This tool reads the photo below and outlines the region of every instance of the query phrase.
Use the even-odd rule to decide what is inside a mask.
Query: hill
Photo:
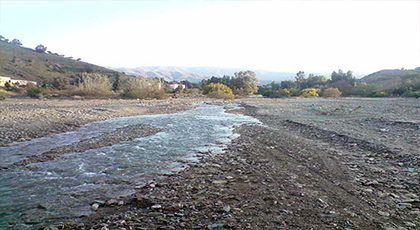
[[[168,81],[178,81],[187,80],[193,82],[198,82],[204,79],[209,78],[213,76],[220,77],[224,75],[228,75],[232,76],[236,72],[245,70],[247,69],[231,68],[203,67],[181,67],[171,66],[167,67],[157,66],[143,66],[145,67],[127,68],[113,68],[115,70],[123,72],[137,76],[160,77]],[[259,70],[254,70],[250,69],[255,72],[262,83],[266,84],[272,81],[276,81],[289,80],[294,79],[295,73],[287,72],[278,72]]]
[[[377,71],[362,78],[360,81],[363,82],[377,86],[380,90],[385,90],[394,88],[401,84],[402,80],[401,78],[406,75],[415,73],[419,74],[420,72],[420,71],[417,67],[416,70],[395,69],[391,70],[391,69]]]
[[[45,81],[58,77],[68,79],[74,78],[76,74],[84,72],[93,72],[114,73],[115,71],[102,67],[80,61],[74,60],[70,58],[52,54],[40,53],[28,48],[21,47],[17,45],[3,41],[0,41],[0,75],[20,80],[27,80],[40,82]]]

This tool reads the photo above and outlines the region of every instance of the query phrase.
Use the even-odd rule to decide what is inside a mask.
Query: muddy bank
[[[193,108],[191,104],[205,99],[196,99],[151,100],[146,101],[140,100],[47,100],[25,99],[8,99],[0,102],[0,146],[16,141],[26,141],[35,138],[46,136],[55,133],[60,133],[70,131],[88,123],[119,117],[152,114],[174,113]]]

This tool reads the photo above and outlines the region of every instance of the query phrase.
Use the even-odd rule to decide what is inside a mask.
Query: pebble
[[[99,208],[99,204],[95,203],[91,206],[91,208],[93,211],[97,211]]]

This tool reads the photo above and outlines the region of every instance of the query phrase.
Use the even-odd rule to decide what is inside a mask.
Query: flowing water
[[[151,136],[97,149],[89,150],[82,153],[70,153],[51,161],[31,164],[31,171],[25,167],[0,171],[0,228],[24,229],[56,223],[86,215],[91,213],[90,205],[95,199],[104,200],[132,194],[136,185],[141,185],[153,178],[158,178],[160,174],[181,170],[187,165],[183,161],[197,161],[197,153],[209,150],[213,153],[221,153],[223,148],[237,135],[233,133],[234,126],[250,123],[257,123],[258,121],[248,116],[226,113],[222,106],[214,105],[200,104],[197,108],[176,114],[149,115],[119,118],[88,124],[75,131],[36,139],[26,142],[14,143],[8,147],[0,147],[0,165],[7,165],[25,158],[29,155],[39,154],[62,145],[67,145],[130,125],[142,123],[149,124],[162,128],[163,131]],[[40,208],[40,204],[48,209]]]

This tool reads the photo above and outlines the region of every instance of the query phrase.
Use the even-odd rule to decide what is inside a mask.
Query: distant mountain
[[[213,76],[220,77],[224,75],[228,75],[232,76],[235,72],[247,70],[248,69],[230,68],[202,67],[178,67],[172,66],[168,67],[156,66],[144,66],[146,67],[128,68],[114,68],[114,70],[137,76],[157,77],[162,78],[168,81],[178,81],[187,80],[193,82],[198,82],[203,79],[207,79]],[[275,81],[279,82],[283,80],[290,80],[294,79],[295,73],[287,72],[276,72],[260,70],[254,70],[250,69],[255,72],[262,83],[265,84]]]
[[[420,70],[416,70],[394,69],[384,69],[386,70],[381,70],[368,75],[360,79],[361,82],[363,82],[377,86],[381,90],[391,89],[397,87],[402,81],[402,76],[415,73],[420,74]]]
[[[40,82],[49,80],[53,78],[58,77],[69,79],[73,78],[76,74],[84,72],[92,72],[113,73],[115,71],[102,67],[80,61],[74,60],[68,57],[62,57],[57,54],[39,53],[31,49],[22,47],[14,44],[3,41],[0,41],[0,75],[14,79],[21,80],[27,80]]]

